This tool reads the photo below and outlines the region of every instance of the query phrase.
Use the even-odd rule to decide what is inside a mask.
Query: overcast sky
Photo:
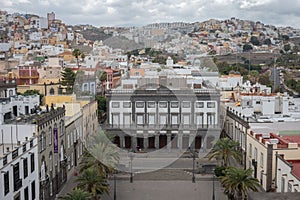
[[[10,12],[31,13],[46,17],[46,12],[55,12],[57,18],[62,20],[68,24],[91,24],[97,26],[142,26],[150,23],[163,22],[177,22],[175,21],[191,22],[202,21],[210,19],[229,19],[233,17],[258,21],[268,24],[283,26],[291,26],[300,28],[300,0],[191,0],[187,1],[179,0],[78,0],[80,1],[72,0],[0,0],[0,9]]]

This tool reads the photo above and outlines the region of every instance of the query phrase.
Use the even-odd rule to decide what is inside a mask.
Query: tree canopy
[[[75,82],[76,76],[75,72],[70,68],[65,68],[61,73],[62,78],[61,79],[60,84],[67,87],[67,93],[72,93],[73,91],[73,87]]]

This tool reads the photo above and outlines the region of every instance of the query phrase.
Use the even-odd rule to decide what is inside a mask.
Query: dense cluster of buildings
[[[98,106],[91,96],[98,95],[106,96],[107,112],[99,117],[107,118],[102,127],[113,136],[115,144],[123,149],[136,151],[156,149],[182,152],[191,149],[208,152],[219,137],[222,130],[229,137],[239,143],[243,158],[244,168],[254,168],[254,177],[259,179],[263,189],[267,191],[288,192],[299,192],[299,154],[300,138],[297,130],[300,117],[300,104],[293,97],[280,93],[274,94],[269,87],[257,83],[253,85],[248,81],[244,82],[242,76],[238,73],[220,76],[216,67],[206,58],[186,57],[195,62],[190,64],[188,62],[176,63],[169,57],[164,65],[153,63],[146,58],[133,56],[129,57],[121,50],[104,45],[102,41],[87,41],[81,33],[56,18],[54,13],[48,13],[46,18],[27,14],[10,14],[0,11],[0,74],[0,133],[0,199],[54,199],[78,165],[83,151],[86,138],[98,131]],[[256,36],[262,41],[271,38],[270,44],[254,47],[255,51],[271,51],[283,45],[277,35],[284,34],[293,37],[299,36],[299,32],[291,28],[278,29],[274,27],[233,18],[225,21],[210,20],[202,23],[168,23],[152,24],[140,28],[118,29],[108,29],[103,32],[122,36],[140,43],[144,43],[146,47],[156,47],[174,53],[181,51],[187,55],[215,51],[217,55],[242,51],[243,45],[249,43],[251,36]],[[66,93],[65,88],[61,83],[61,72],[67,68],[72,69],[77,75],[71,94]],[[38,91],[43,96],[42,103],[39,95],[19,95],[29,90]],[[77,59],[73,54],[74,47],[79,48],[83,56]],[[169,43],[163,42],[168,38]]]

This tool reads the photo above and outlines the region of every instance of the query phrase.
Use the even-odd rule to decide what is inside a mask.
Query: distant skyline
[[[279,26],[291,26],[296,28],[300,28],[300,0],[208,0],[192,0],[188,1],[174,0],[145,0],[140,1],[136,0],[84,0],[80,1],[68,0],[0,0],[1,4],[1,10],[5,10],[11,13],[15,12],[35,14],[46,17],[47,13],[51,12],[55,12],[57,19],[60,19],[67,24],[73,25],[80,24],[90,24],[96,26],[141,26],[153,23],[166,22],[191,22],[204,21],[210,19],[218,19],[222,20],[234,17],[241,19],[256,21],[260,21],[265,24],[269,24]]]

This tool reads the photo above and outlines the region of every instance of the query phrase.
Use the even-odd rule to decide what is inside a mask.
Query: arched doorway
[[[160,135],[159,138],[159,148],[165,148],[163,147],[167,146],[167,135]]]
[[[119,147],[120,147],[120,137],[119,136],[115,136],[114,139],[114,144]]]
[[[201,147],[201,138],[202,140],[201,136],[196,136],[195,141],[195,149],[198,149],[198,151]]]
[[[125,141],[125,148],[130,149],[132,147],[131,142],[131,136],[126,136],[124,137]]]
[[[154,149],[155,147],[155,137],[153,136],[151,137],[149,137],[148,140],[148,148],[150,149]]]

